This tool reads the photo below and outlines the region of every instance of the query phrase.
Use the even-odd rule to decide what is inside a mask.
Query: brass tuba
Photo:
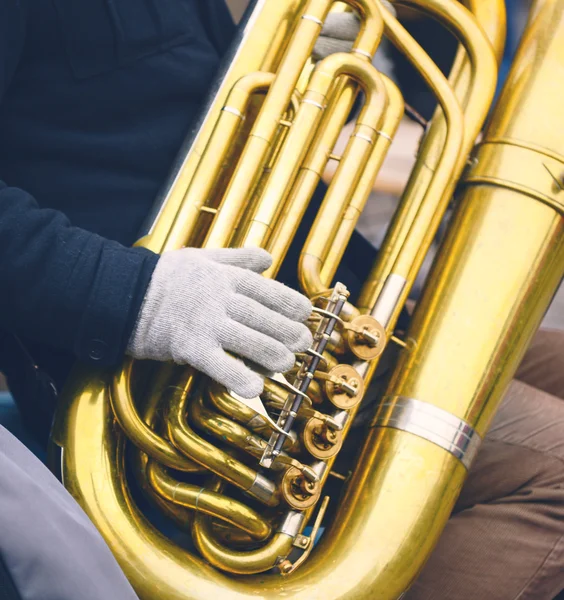
[[[340,163],[300,254],[298,275],[302,291],[314,300],[314,347],[298,359],[294,373],[269,377],[261,401],[244,402],[188,368],[127,360],[116,373],[77,366],[61,401],[52,435],[52,449],[63,481],[103,535],[140,598],[170,600],[249,599],[368,600],[399,598],[416,578],[439,537],[498,404],[563,275],[564,113],[561,108],[564,43],[564,0],[537,1],[511,74],[480,144],[474,145],[492,104],[504,38],[505,14],[502,0],[409,0],[400,3],[441,21],[458,39],[461,46],[448,80],[395,17],[376,0],[254,0],[210,102],[179,159],[145,236],[138,242],[158,253],[187,245],[204,247],[263,246],[275,256],[268,276],[275,278],[329,159]],[[424,136],[415,167],[377,259],[356,303],[350,301],[345,282],[333,278],[405,108],[402,96],[392,81],[376,71],[371,61],[383,34],[414,64],[436,96],[439,106]],[[355,9],[363,24],[352,50],[313,64],[309,56],[329,10]],[[460,192],[456,210],[406,336],[397,335],[396,322],[457,185]],[[385,349],[398,347],[399,357],[362,443],[352,421],[371,396],[366,392]],[[343,156],[333,156],[334,145],[361,91],[363,104]],[[344,449],[352,445],[362,449],[353,461],[343,463]]]

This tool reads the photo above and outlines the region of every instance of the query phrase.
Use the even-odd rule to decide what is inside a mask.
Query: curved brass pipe
[[[356,83],[346,78],[342,78],[335,83],[330,93],[328,102],[310,149],[300,169],[281,214],[272,231],[266,247],[273,257],[273,263],[270,269],[265,272],[265,276],[275,278],[282,264],[297,229],[302,220],[310,201],[318,186],[331,155],[330,150],[334,148],[342,129],[345,125],[353,107],[358,94],[358,87]]]
[[[464,165],[461,158],[467,155],[484,121],[495,88],[496,60],[491,46],[478,26],[464,7],[445,0],[414,0],[407,3],[438,19],[457,35],[467,52],[471,68],[464,70],[466,77],[456,71],[462,67],[458,61],[451,79],[458,78],[459,82],[455,92],[465,108],[463,136],[457,154],[459,162],[445,167],[440,162],[445,158],[452,157],[451,151],[445,154],[452,116],[447,114],[443,102],[439,99],[440,107],[437,111],[420,149],[421,158],[412,172],[400,205],[388,230],[377,260],[359,298],[359,308],[368,313],[373,307],[391,272],[407,280],[402,299],[398,301],[392,321],[396,319],[410,290],[417,272],[435,234],[456,182]],[[409,41],[409,36],[400,32],[395,21],[387,16],[386,31],[388,36],[402,51],[404,42]],[[424,69],[417,67],[422,76],[429,72],[427,63]],[[447,85],[450,99],[449,107],[455,98]],[[434,186],[439,170],[441,183]],[[439,91],[426,79],[434,93]],[[498,52],[500,39],[504,36],[496,36]],[[490,24],[489,29],[493,32],[495,25]]]
[[[325,98],[329,93],[335,79],[344,74],[356,82],[365,93],[366,101],[356,123],[355,131],[350,139],[336,174],[327,193],[316,219],[316,223],[323,223],[323,235],[318,235],[318,231],[311,230],[301,254],[298,270],[300,284],[305,294],[311,297],[323,292],[326,288],[321,281],[321,270],[332,242],[360,179],[361,169],[366,166],[379,133],[379,129],[384,119],[384,115],[389,105],[386,85],[381,77],[368,61],[343,53],[331,55],[318,64],[312,75],[308,90]]]
[[[132,467],[131,471],[139,487],[158,508],[179,527],[184,531],[190,532],[193,521],[193,513],[182,506],[169,502],[157,493],[148,480],[147,473],[147,466],[150,458],[135,446],[132,443],[126,452],[132,456]],[[147,426],[152,430],[156,430],[159,425],[162,429],[162,423],[158,423],[158,413],[164,396],[166,397],[167,391],[173,381],[178,368],[170,364],[162,365],[156,372],[149,386],[143,385],[142,403],[140,405],[139,412]],[[204,467],[186,459],[187,465],[191,467],[184,472],[199,473],[208,472]]]
[[[319,31],[318,22],[324,22],[331,5],[331,0],[309,0],[305,13],[312,18],[300,20],[280,66],[284,70],[285,78],[276,77],[265,99],[261,112],[254,125],[241,157],[240,164],[242,168],[238,169],[231,181],[224,197],[221,209],[218,213],[204,243],[204,247],[225,247],[233,234],[233,225],[239,223],[241,215],[245,207],[250,190],[254,190],[256,185],[281,119],[288,106],[304,65],[312,50]]]
[[[209,563],[217,568],[226,569],[233,573],[243,575],[250,575],[267,571],[276,566],[281,557],[286,558],[293,548],[294,537],[284,533],[275,533],[270,542],[258,549],[244,552],[230,550],[217,540],[208,517],[198,515],[194,520],[193,529],[193,540],[196,547],[201,554]]]
[[[168,434],[173,443],[184,454],[196,462],[204,466],[223,479],[245,491],[249,494],[267,505],[277,505],[278,499],[274,484],[246,465],[197,435],[188,425],[186,417],[187,413],[188,387],[184,389],[178,388],[174,389],[170,403],[170,408],[168,422]]]
[[[356,185],[351,201],[347,208],[327,254],[321,273],[321,278],[324,287],[329,287],[332,283],[337,268],[341,261],[359,218],[373,189],[374,181],[386,156],[389,147],[395,135],[404,114],[404,102],[402,94],[393,81],[384,75],[381,75],[388,99],[388,107],[386,111],[372,152],[365,166],[360,179]],[[321,234],[324,224],[321,218],[312,227],[312,231],[316,230]]]
[[[149,461],[147,471],[149,482],[159,495],[170,502],[192,510],[199,514],[204,514],[224,521],[244,531],[259,541],[264,541],[272,534],[272,528],[268,521],[255,511],[244,504],[228,497],[221,493],[207,489],[203,487],[177,481],[167,473],[165,469],[154,461]]]
[[[311,53],[319,32],[320,25],[326,17],[334,0],[309,0],[304,12],[309,18],[300,20],[280,66],[280,71],[284,71],[284,77],[276,77],[265,100],[261,112],[254,125],[240,160],[240,167],[229,184],[222,206],[204,243],[204,247],[225,247],[233,234],[233,223],[239,223],[250,189],[254,189],[277,129],[299,79],[304,65]],[[378,9],[370,0],[354,0],[353,4],[363,16],[363,25],[352,50],[362,57],[371,57],[378,46],[382,31],[382,19]],[[315,131],[315,126],[320,116],[320,111],[314,109],[313,105],[302,102],[300,122],[306,123],[306,130],[295,126],[296,134],[303,142],[311,139]],[[294,153],[304,152],[300,146],[294,149]]]
[[[141,489],[148,498],[150,502],[163,512],[165,516],[175,523],[182,531],[189,534],[193,525],[194,511],[178,504],[176,504],[163,497],[153,486],[150,482],[148,476],[148,466],[152,459],[142,452],[134,448],[132,459],[132,473],[137,483]]]
[[[127,437],[140,449],[151,457],[169,467],[182,471],[190,472],[194,470],[193,463],[184,456],[165,439],[152,430],[140,417],[135,407],[131,391],[131,384],[134,361],[127,357],[112,381],[110,388],[110,399],[113,410],[120,425]],[[188,386],[192,384],[192,377],[190,377]]]

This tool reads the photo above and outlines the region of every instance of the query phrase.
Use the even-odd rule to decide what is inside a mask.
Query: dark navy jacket
[[[221,56],[231,41],[235,28],[223,0],[0,0],[0,330],[17,333],[36,361],[61,381],[74,357],[100,364],[114,364],[124,351],[157,258],[148,250],[127,248],[133,243],[214,76]],[[8,362],[17,353],[6,350]],[[0,365],[0,369],[10,372],[10,366]]]

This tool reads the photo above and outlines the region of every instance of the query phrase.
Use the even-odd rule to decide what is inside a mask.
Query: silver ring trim
[[[319,26],[323,26],[323,22],[319,19],[316,17],[312,15],[307,14],[302,16],[302,19],[311,21],[319,25]]]
[[[358,49],[353,49],[352,52],[355,53],[359,54],[368,58],[371,60],[373,59],[373,56],[368,52]]]
[[[392,142],[393,141],[391,136],[382,131],[377,131],[377,133],[379,136],[384,138],[390,142]]]
[[[304,514],[296,511],[289,511],[286,515],[282,521],[276,533],[282,533],[287,535],[290,537],[295,538],[301,531],[305,517]]]
[[[392,428],[408,432],[427,440],[444,449],[457,458],[468,470],[476,455],[482,439],[471,425],[451,413],[426,402],[401,396],[392,397],[388,396],[384,398],[372,425],[373,427]]]
[[[222,111],[230,113],[242,119],[244,119],[244,115],[237,109],[229,106],[224,106],[222,110]]]
[[[366,141],[370,144],[373,145],[374,142],[373,139],[366,135],[360,133],[357,133],[353,134],[353,138],[354,137],[362,139]]]
[[[246,492],[265,504],[270,505],[275,504],[276,487],[273,483],[260,474],[257,474],[251,487]]]
[[[199,512],[199,501],[202,494],[206,491],[205,488],[201,488],[198,493],[195,504],[195,511],[198,512]]]
[[[323,105],[310,99],[304,99],[302,102],[302,103],[309,104],[318,108],[321,110],[324,110],[325,108]]]

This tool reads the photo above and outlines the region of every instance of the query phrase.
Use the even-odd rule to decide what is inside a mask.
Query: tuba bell
[[[564,111],[560,109],[562,57],[564,53],[564,0],[540,0],[534,4],[527,29],[504,90],[490,114],[506,29],[503,0],[404,0],[400,3],[439,21],[457,37],[460,47],[448,79],[394,16],[376,0],[254,0],[202,115],[186,142],[139,244],[159,253],[183,247],[264,247],[275,259],[266,276],[276,278],[329,160],[339,164],[299,254],[297,281],[316,307],[309,322],[315,343],[289,374],[268,377],[262,398],[247,403],[188,367],[126,359],[116,372],[76,365],[60,401],[52,434],[51,457],[61,480],[99,529],[141,600],[277,600],[393,600],[401,597],[419,574],[446,524],[470,466],[505,391],[564,273],[563,223]],[[335,275],[406,107],[397,86],[371,64],[383,35],[412,62],[436,97],[438,106],[421,143],[415,165],[382,247],[358,298],[352,301],[345,281],[335,281]],[[362,23],[352,50],[313,63],[312,50],[329,10],[355,10]],[[456,208],[406,335],[397,332],[398,318],[456,189]],[[367,405],[376,368],[391,347],[399,355],[367,429],[353,427],[358,412]],[[362,104],[342,157],[333,154],[336,141],[355,105]],[[489,123],[479,144],[475,143],[489,113]]]

